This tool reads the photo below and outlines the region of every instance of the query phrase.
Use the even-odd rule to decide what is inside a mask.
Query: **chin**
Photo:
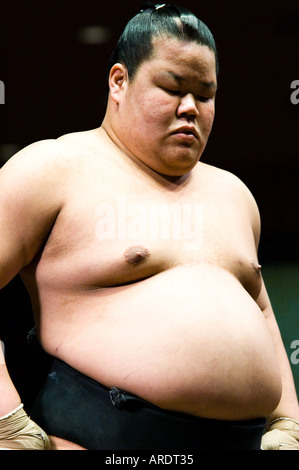
[[[143,154],[140,159],[143,163],[154,171],[162,175],[172,177],[179,177],[190,173],[197,164],[200,159],[202,152],[188,151],[177,152],[174,150],[170,151],[169,150],[163,154],[161,158],[161,152],[153,153],[150,158],[145,159]]]
[[[199,158],[197,158],[194,162],[194,160],[187,162],[186,160],[182,161],[173,161],[166,164],[165,163],[163,170],[161,165],[161,171],[158,171],[162,174],[169,176],[182,176],[187,174],[190,173],[197,164],[199,160]]]

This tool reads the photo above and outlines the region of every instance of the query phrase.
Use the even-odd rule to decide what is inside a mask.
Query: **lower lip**
[[[191,143],[195,141],[196,139],[195,135],[194,134],[190,134],[178,132],[178,133],[173,134],[175,138],[183,142],[189,142]]]

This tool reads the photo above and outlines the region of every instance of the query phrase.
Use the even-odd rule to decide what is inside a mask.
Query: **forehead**
[[[170,72],[178,75],[192,75],[202,79],[204,78],[208,81],[213,81],[216,85],[216,65],[215,54],[211,49],[204,45],[200,45],[195,42],[187,42],[171,38],[157,40],[159,39],[154,40],[153,56],[145,64],[154,73],[166,73]]]

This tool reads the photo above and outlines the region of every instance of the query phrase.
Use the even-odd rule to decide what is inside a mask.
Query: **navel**
[[[138,265],[142,263],[148,258],[150,254],[148,250],[145,247],[141,246],[134,246],[127,249],[124,254],[125,259],[127,263],[134,266]]]

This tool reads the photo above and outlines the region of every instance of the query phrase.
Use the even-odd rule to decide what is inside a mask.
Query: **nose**
[[[177,112],[178,117],[185,117],[189,119],[193,119],[197,117],[199,114],[198,108],[197,107],[196,100],[192,94],[191,93],[186,95],[185,95],[181,98],[180,103],[178,107]]]

